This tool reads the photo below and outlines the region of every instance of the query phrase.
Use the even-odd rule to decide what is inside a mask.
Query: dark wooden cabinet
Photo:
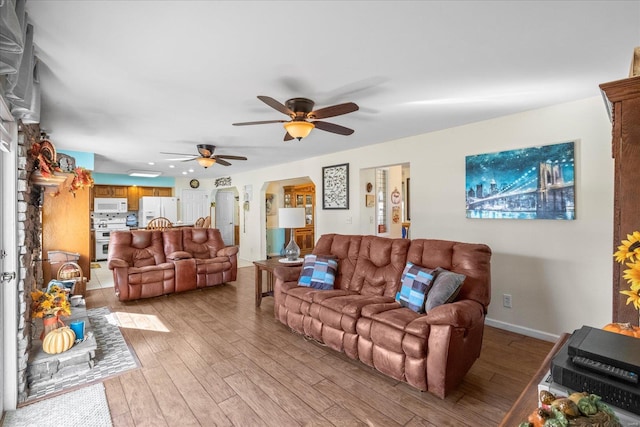
[[[599,85],[610,104],[610,111],[613,125],[612,134],[612,155],[614,159],[614,189],[613,252],[617,249],[622,239],[626,239],[627,234],[640,230],[640,76]],[[627,268],[612,260],[614,264],[613,271],[613,322],[628,322],[637,326],[639,322],[638,310],[632,305],[626,305],[627,296],[620,294],[620,290],[629,290],[629,285],[623,277],[623,270]]]
[[[305,219],[306,227],[294,230],[294,238],[301,250],[301,256],[311,253],[315,244],[315,233],[314,229],[315,215],[315,187],[312,183],[296,186],[284,186],[284,207],[303,207],[305,210]],[[290,236],[290,230],[285,230],[285,241],[289,242]]]

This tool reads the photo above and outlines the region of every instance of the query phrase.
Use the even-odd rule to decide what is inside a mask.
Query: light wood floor
[[[273,298],[264,298],[260,308],[254,308],[254,267],[239,268],[238,281],[214,288],[127,303],[119,303],[110,288],[88,291],[87,307],[109,306],[112,312],[139,313],[157,317],[170,332],[122,328],[123,334],[138,356],[142,367],[106,381],[105,386],[114,426],[186,426],[191,425],[262,426],[316,425],[361,426],[496,426],[519,394],[553,344],[487,326],[482,353],[460,387],[444,400],[384,376],[362,364],[291,332],[273,318]]]

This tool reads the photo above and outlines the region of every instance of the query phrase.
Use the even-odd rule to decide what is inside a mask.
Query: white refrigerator
[[[173,223],[177,222],[177,197],[155,197],[145,196],[140,198],[139,204],[138,227],[145,227],[151,219],[158,217],[165,217]]]

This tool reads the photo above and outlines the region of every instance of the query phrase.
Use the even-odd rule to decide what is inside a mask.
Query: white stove
[[[92,220],[92,227],[94,231],[95,239],[95,260],[98,261],[106,260],[108,255],[108,245],[111,232],[118,230],[127,230],[130,228],[126,226],[126,215],[109,215],[94,213]]]

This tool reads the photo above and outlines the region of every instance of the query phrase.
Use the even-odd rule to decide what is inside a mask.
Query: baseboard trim
[[[555,342],[559,339],[559,335],[556,335],[541,331],[517,325],[512,324],[505,322],[493,319],[487,317],[485,320],[486,325],[516,333],[527,336],[551,342]]]

